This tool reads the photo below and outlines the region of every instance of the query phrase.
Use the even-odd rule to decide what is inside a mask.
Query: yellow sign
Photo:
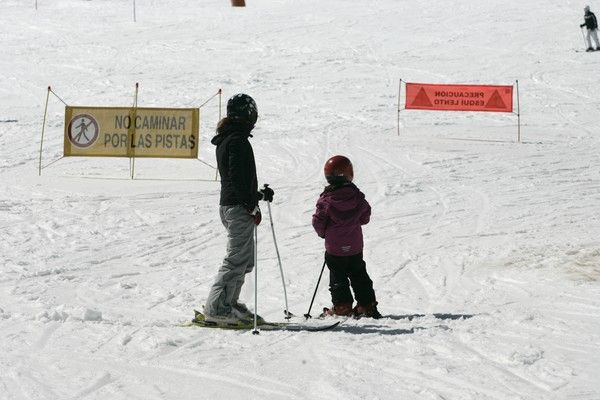
[[[139,108],[117,107],[76,107],[66,106],[65,114],[64,156],[134,157],[171,158],[197,158],[199,142],[199,108]]]

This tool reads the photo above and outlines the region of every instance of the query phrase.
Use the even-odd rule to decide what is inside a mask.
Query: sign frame
[[[63,157],[114,157],[137,158],[163,158],[186,159],[198,159],[200,139],[200,108],[172,108],[150,107],[120,107],[98,106],[70,106],[66,105],[65,110]],[[161,153],[142,150],[138,150],[134,143],[145,133],[140,133],[140,128],[136,126],[138,116],[142,113],[189,113],[191,124],[188,130],[195,141],[188,155],[183,152],[172,154],[165,150]],[[72,124],[75,119],[82,116],[82,122],[76,127],[81,129],[77,136],[89,139],[85,134],[86,127],[81,127],[85,121],[83,116],[94,117],[94,111],[102,113],[108,113],[112,111],[128,118],[128,125],[125,137],[120,137],[119,149],[112,152],[108,150],[86,150],[96,145],[96,141],[85,146],[77,146],[73,140]],[[101,136],[103,127],[96,122],[97,135]],[[124,136],[124,132],[118,135]],[[124,139],[127,144],[123,145]]]
[[[517,141],[521,144],[521,121],[519,89],[519,83],[517,79],[513,85],[495,85],[473,84],[440,84],[418,83],[407,82],[400,79],[398,89],[397,124],[397,129],[398,137],[400,134],[400,112],[404,110],[437,111],[446,111],[479,112],[502,112],[516,114],[517,118],[518,136]],[[492,99],[488,99],[487,103],[484,102],[483,107],[468,109],[461,109],[460,104],[456,107],[443,107],[439,104],[434,104],[429,101],[429,105],[414,105],[416,96],[409,96],[408,91],[409,85],[421,86],[421,92],[424,86],[443,88],[484,88],[498,90],[511,88],[510,99],[510,107],[501,99],[503,107],[486,107]],[[402,82],[404,82],[406,88],[405,107],[401,108]],[[516,90],[516,113],[514,110],[514,100]],[[409,106],[409,97],[413,101]],[[425,94],[427,100],[430,100],[427,95]],[[493,93],[500,95],[501,93]]]

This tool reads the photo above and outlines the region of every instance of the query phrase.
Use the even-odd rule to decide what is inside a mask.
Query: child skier
[[[320,237],[325,239],[325,260],[330,272],[330,289],[333,306],[330,310],[325,307],[323,315],[341,315],[345,316],[381,318],[381,314],[378,312],[373,283],[366,270],[366,265],[363,259],[363,238],[361,226],[370,222],[371,208],[364,195],[352,182],[353,178],[353,168],[349,159],[340,155],[332,157],[325,163],[324,172],[328,185],[318,199],[315,213],[312,218],[312,223],[315,230]],[[351,286],[358,304],[353,308],[353,297],[349,287]]]
[[[579,26],[587,28],[587,34],[585,38],[588,46],[586,51],[590,52],[595,50],[592,46],[592,39],[594,40],[596,47],[596,51],[600,50],[600,43],[598,37],[598,25],[596,17],[594,13],[590,11],[590,7],[585,5],[584,12],[584,23]]]

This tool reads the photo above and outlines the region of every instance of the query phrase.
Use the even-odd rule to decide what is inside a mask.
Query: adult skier
[[[600,50],[600,42],[598,36],[598,25],[596,17],[594,13],[590,11],[590,7],[585,5],[584,10],[584,23],[579,26],[582,27],[586,26],[587,30],[586,40],[588,47],[586,51],[594,51],[591,41],[594,40],[596,47],[596,51]]]
[[[227,252],[208,297],[204,310],[205,321],[225,324],[252,320],[254,316],[243,303],[239,303],[239,297],[246,275],[254,269],[254,242],[253,235],[255,226],[261,223],[261,214],[258,204],[259,200],[272,201],[274,193],[268,186],[258,191],[257,176],[254,155],[249,139],[258,117],[256,102],[247,94],[237,94],[229,99],[227,105],[227,116],[220,121],[217,128],[217,134],[211,141],[216,147],[216,155],[218,168],[221,178],[220,207],[220,218],[228,233]]]

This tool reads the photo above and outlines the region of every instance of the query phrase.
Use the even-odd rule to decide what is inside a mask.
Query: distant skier
[[[243,303],[239,303],[239,297],[246,275],[254,269],[254,242],[253,235],[255,226],[261,223],[261,214],[258,204],[259,200],[273,201],[274,191],[267,187],[258,191],[257,176],[254,155],[249,138],[257,120],[257,107],[255,101],[247,94],[237,94],[227,101],[227,116],[219,122],[216,136],[210,141],[216,146],[216,157],[221,180],[220,205],[220,218],[228,233],[227,252],[208,297],[204,312],[206,321],[220,323],[234,323],[251,320],[254,316]]]
[[[594,13],[590,11],[590,6],[585,6],[584,10],[585,14],[584,16],[585,22],[579,26],[582,27],[586,26],[587,30],[586,40],[588,47],[586,51],[594,51],[594,47],[593,49],[591,40],[593,39],[596,45],[596,50],[600,50],[600,42],[598,36],[598,25],[596,17]]]
[[[335,315],[380,318],[372,282],[366,270],[366,264],[363,259],[363,238],[361,226],[370,222],[371,208],[364,195],[352,182],[353,178],[353,167],[349,159],[338,154],[327,161],[324,168],[324,172],[328,185],[320,196],[316,205],[316,210],[312,218],[312,225],[319,236],[325,239],[325,260],[330,271],[330,289],[333,306],[329,309],[324,309],[324,315]],[[354,299],[350,290],[351,285],[357,301],[356,307],[352,308]]]

